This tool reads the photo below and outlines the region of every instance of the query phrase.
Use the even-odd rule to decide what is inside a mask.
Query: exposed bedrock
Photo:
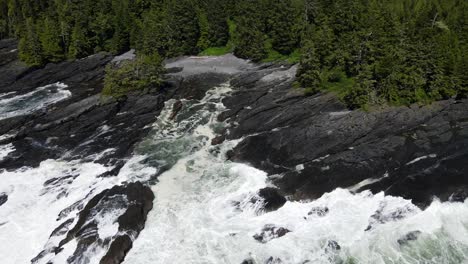
[[[26,114],[0,119],[0,135],[11,135],[0,139],[0,144],[13,144],[15,150],[0,162],[0,168],[12,170],[25,166],[36,167],[44,160],[61,158],[69,160],[80,159],[90,159],[106,165],[123,165],[118,161],[131,155],[134,145],[142,139],[151,129],[150,125],[156,120],[165,102],[170,99],[202,99],[207,90],[228,80],[230,75],[250,66],[247,62],[228,55],[221,59],[181,58],[168,63],[169,73],[164,86],[161,90],[150,93],[133,93],[118,100],[101,96],[105,66],[115,58],[103,52],[83,59],[47,65],[38,69],[29,68],[17,60],[16,42],[11,40],[1,40],[0,45],[0,67],[0,94],[12,97],[29,93],[40,87],[60,82],[67,85],[66,90],[71,92],[70,96],[56,103]],[[198,67],[206,68],[200,72]]]
[[[42,68],[31,68],[19,62],[16,47],[17,43],[13,40],[0,40],[0,100],[24,97],[28,100],[17,100],[19,105],[14,105],[19,111],[8,116],[0,116],[0,145],[11,145],[15,149],[0,160],[0,170],[14,170],[24,167],[37,167],[42,162],[48,159],[77,160],[100,163],[109,166],[109,171],[101,176],[106,177],[113,177],[118,175],[121,168],[134,152],[134,147],[148,134],[167,100],[174,99],[179,102],[174,108],[172,119],[176,120],[178,113],[183,107],[182,99],[202,99],[208,90],[229,80],[232,75],[250,67],[249,63],[229,55],[218,58],[180,58],[167,63],[168,72],[161,90],[148,93],[132,93],[124,98],[116,99],[101,96],[105,65],[123,59],[131,59],[132,56],[120,56],[117,60],[109,54],[101,53],[83,59],[55,64],[49,64]],[[50,233],[50,242],[31,262],[41,263],[62,253],[67,255],[67,263],[86,263],[90,261],[88,252],[93,251],[96,247],[105,249],[99,263],[106,264],[121,263],[144,225],[154,197],[148,182],[124,183],[99,193],[94,193],[90,185],[90,193],[84,194],[83,201],[78,201],[66,208],[50,222],[57,220],[57,228]],[[63,88],[67,96],[50,104],[45,104],[31,109],[29,99],[36,100],[35,93],[40,87],[48,86],[61,82],[66,85],[52,85],[43,98],[53,97]],[[74,174],[72,179],[67,176],[52,179],[44,183],[44,187],[60,185],[81,176]],[[112,223],[101,223],[102,219],[114,219],[119,228],[116,235],[103,234]],[[0,206],[8,202],[8,194],[0,193]],[[32,111],[21,111],[29,107]],[[80,211],[79,215],[72,215],[76,211]]]
[[[51,245],[31,261],[36,264],[43,258],[49,254],[60,254],[65,246],[73,240],[75,241],[74,246],[73,253],[67,260],[68,263],[90,263],[88,251],[89,253],[93,248],[100,247],[107,248],[107,252],[102,258],[100,263],[105,264],[121,263],[132,246],[134,240],[144,228],[147,215],[153,206],[154,195],[149,187],[139,182],[128,184],[124,186],[116,186],[100,193],[93,197],[84,207],[80,212],[74,226],[70,228],[73,219],[67,220],[52,233],[50,237],[66,235],[57,245]],[[115,221],[118,226],[117,233],[111,239],[101,237],[99,228],[100,222],[105,217],[109,218],[117,212],[123,212],[120,216],[115,216]]]
[[[462,201],[466,198],[468,180],[468,100],[457,101],[451,100],[437,102],[427,106],[389,107],[368,112],[359,110],[349,111],[333,94],[321,94],[313,96],[304,96],[302,91],[292,88],[296,67],[266,65],[257,69],[237,75],[232,82],[236,89],[232,96],[223,100],[229,110],[218,116],[222,120],[228,119],[232,125],[227,135],[228,139],[246,138],[228,156],[234,160],[247,162],[269,173],[274,183],[285,193],[296,199],[316,198],[339,187],[357,191],[369,189],[375,192],[384,191],[390,195],[395,195],[410,199],[420,206],[425,206],[436,196],[443,200]]]

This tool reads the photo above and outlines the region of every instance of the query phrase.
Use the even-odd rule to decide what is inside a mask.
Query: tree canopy
[[[150,56],[156,53],[163,57],[186,55],[232,52],[237,56],[255,61],[269,61],[281,58],[300,63],[297,80],[306,93],[311,94],[326,90],[336,92],[351,109],[384,103],[401,105],[467,96],[468,48],[468,0],[227,0],[86,0],[80,1],[58,0],[0,0],[0,38],[19,38],[19,54],[21,59],[29,64],[38,66],[67,59],[81,58],[103,50],[117,54],[135,48],[138,54]]]

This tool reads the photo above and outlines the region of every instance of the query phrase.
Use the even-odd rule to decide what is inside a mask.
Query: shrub
[[[137,59],[130,61],[123,61],[118,64],[109,64],[106,68],[106,75],[104,81],[104,88],[101,94],[118,98],[122,97],[133,91],[137,91],[146,92],[157,89],[161,86],[164,69],[161,57],[156,53],[152,54],[152,55],[138,56]]]

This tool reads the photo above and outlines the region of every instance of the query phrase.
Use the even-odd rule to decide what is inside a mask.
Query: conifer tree
[[[320,90],[321,76],[320,77],[321,70],[320,63],[316,49],[314,43],[311,41],[306,41],[303,46],[302,51],[303,56],[301,58],[300,65],[298,69],[297,76],[297,81],[302,87],[306,88],[308,93],[314,94]]]
[[[69,49],[69,57],[74,58],[82,58],[87,56],[91,54],[91,46],[89,42],[89,40],[82,26],[80,26],[80,23],[76,23],[73,28],[71,35],[71,37]]]
[[[64,59],[64,53],[61,44],[62,38],[61,40],[60,33],[59,24],[54,20],[52,18],[46,17],[38,24],[40,25],[39,38],[42,45],[42,50],[44,58],[48,61],[53,62],[58,62]]]
[[[210,47],[211,46],[210,35],[210,25],[208,21],[207,15],[205,14],[203,10],[199,10],[198,19],[199,22],[200,36],[197,43],[197,46],[201,51],[206,49]]]
[[[226,11],[227,7],[227,0],[209,0],[206,5],[205,12],[207,14],[207,18],[209,25],[209,35],[211,46],[218,47],[226,45],[229,39],[229,29],[227,21],[228,19],[228,15]]]
[[[269,19],[270,24],[269,26],[270,30],[269,35],[271,38],[274,49],[278,51],[283,54],[289,54],[297,47],[297,43],[298,37],[295,31],[295,25],[296,19],[295,15],[296,11],[293,6],[292,1],[276,0],[270,0],[271,15]]]
[[[247,1],[243,1],[242,5],[242,9],[245,13],[241,15],[236,18],[236,41],[235,46],[234,53],[237,57],[251,59],[254,61],[259,61],[266,57],[265,42],[265,36],[261,29],[262,27],[262,21],[254,2]]]
[[[19,55],[20,59],[30,65],[35,66],[42,65],[44,60],[43,53],[40,40],[36,29],[36,25],[34,24],[32,19],[27,19],[24,31],[21,35],[22,35],[19,42]]]
[[[129,13],[129,9],[128,0],[122,0],[117,2],[113,2],[113,9],[114,13],[113,17],[114,23],[114,33],[110,42],[110,51],[114,54],[119,54],[129,49],[130,45],[130,28],[131,18]]]
[[[198,53],[197,43],[200,35],[200,30],[196,10],[191,0],[169,0],[166,6],[167,12],[169,47],[168,55],[173,56]]]

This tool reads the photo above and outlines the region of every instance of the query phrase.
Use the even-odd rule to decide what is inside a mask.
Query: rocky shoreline
[[[304,96],[302,92],[291,88],[294,81],[296,67],[271,65],[257,70],[240,74],[232,82],[237,92],[223,101],[229,110],[220,116],[221,121],[226,119],[233,125],[226,135],[228,139],[245,138],[229,155],[232,160],[247,162],[269,173],[272,181],[286,195],[294,199],[314,199],[337,188],[346,188],[356,192],[368,190],[375,192],[385,191],[388,195],[400,196],[411,200],[422,208],[429,205],[435,196],[443,201],[455,201],[462,202],[467,198],[468,190],[468,100],[451,100],[436,102],[429,106],[394,107],[368,112],[360,110],[350,111],[331,94],[320,94],[313,96]]]
[[[259,196],[266,200],[266,210],[278,210],[286,201],[283,196],[291,200],[315,199],[337,188],[345,188],[355,192],[366,190],[412,199],[415,204],[424,208],[436,197],[444,201],[463,202],[468,194],[468,100],[450,100],[437,102],[428,106],[394,107],[368,112],[359,110],[350,111],[332,94],[305,96],[301,90],[292,88],[297,68],[290,65],[270,64],[254,65],[231,56],[204,58],[178,58],[167,62],[168,74],[165,87],[159,92],[143,94],[134,93],[117,101],[100,95],[103,85],[104,67],[115,58],[103,52],[80,60],[51,64],[39,69],[29,68],[17,60],[16,41],[3,39],[0,43],[0,94],[9,97],[30,93],[39,87],[60,83],[64,83],[71,96],[41,110],[0,120],[0,136],[0,145],[11,144],[15,149],[0,161],[0,169],[11,171],[26,167],[36,167],[47,159],[80,160],[99,163],[112,168],[100,177],[115,177],[133,152],[136,144],[147,135],[168,99],[201,99],[209,89],[230,80],[234,90],[223,102],[228,110],[217,117],[230,125],[212,144],[218,144],[225,140],[241,139],[240,143],[228,154],[228,159],[249,164],[267,172],[271,181],[279,189],[269,188],[259,191]],[[148,183],[133,182],[119,185],[95,195],[84,204],[75,205],[80,211],[77,221],[65,221],[50,236],[66,236],[57,246],[46,249],[33,259],[33,263],[38,262],[46,255],[60,252],[71,239],[77,239],[78,246],[69,262],[77,261],[84,250],[97,240],[96,227],[91,224],[85,225],[91,210],[102,210],[107,200],[115,196],[123,197],[125,212],[118,220],[120,232],[125,234],[112,241],[100,241],[109,249],[100,263],[121,263],[132,246],[132,242],[143,228],[154,197]],[[0,206],[8,202],[8,195],[0,193]],[[179,100],[173,111],[174,118],[183,105]],[[65,179],[55,179],[43,185],[59,184]]]

